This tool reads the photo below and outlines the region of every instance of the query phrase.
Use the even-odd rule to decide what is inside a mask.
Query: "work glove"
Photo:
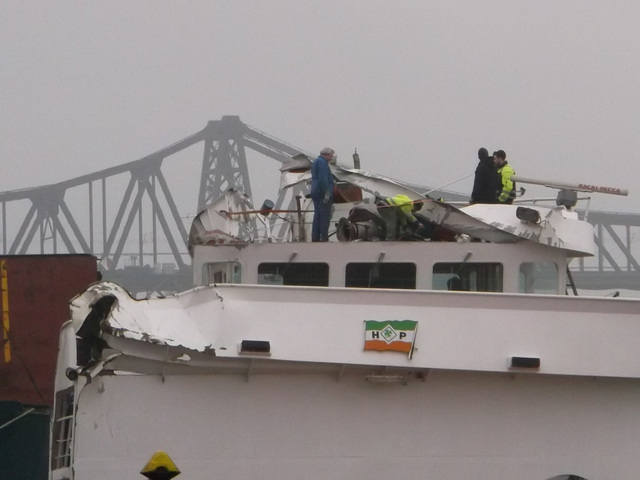
[[[324,196],[323,203],[325,204],[329,203],[330,199],[330,193],[327,191]]]

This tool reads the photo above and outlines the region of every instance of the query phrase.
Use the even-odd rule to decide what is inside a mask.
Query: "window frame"
[[[400,289],[415,290],[417,287],[417,265],[413,262],[350,262],[345,265],[345,287],[350,288],[377,288]],[[384,270],[383,272],[378,272],[377,279],[372,279],[373,269]],[[364,274],[367,273],[363,270],[368,266],[368,278],[367,282],[363,281]],[[399,274],[394,276],[394,270]],[[408,269],[402,272],[402,268]]]

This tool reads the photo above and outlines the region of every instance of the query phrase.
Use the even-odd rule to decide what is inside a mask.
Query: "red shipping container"
[[[97,258],[88,254],[66,254],[62,255],[30,255],[0,256],[0,272],[2,276],[2,294],[0,300],[2,311],[2,348],[0,352],[0,401],[15,401],[27,404],[52,406],[53,402],[54,374],[58,349],[58,338],[61,325],[70,318],[69,301],[98,279]]]

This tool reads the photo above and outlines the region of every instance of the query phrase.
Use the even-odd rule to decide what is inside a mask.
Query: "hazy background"
[[[238,115],[245,123],[313,153],[325,146],[335,147],[341,163],[348,163],[356,146],[365,169],[436,188],[473,173],[478,147],[505,150],[518,175],[629,188],[629,198],[597,195],[591,208],[640,213],[640,182],[636,156],[640,149],[640,42],[638,38],[640,3],[633,1],[359,1],[311,0],[249,1],[235,0],[179,1],[1,1],[0,6],[0,133],[1,191],[55,183],[143,157],[193,133],[225,115]],[[447,187],[455,191],[471,192],[472,176]],[[253,176],[254,193],[271,190]],[[276,173],[278,165],[265,159],[265,164]]]

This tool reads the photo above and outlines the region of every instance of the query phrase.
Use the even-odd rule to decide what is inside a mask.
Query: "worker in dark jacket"
[[[479,149],[478,154],[479,162],[476,168],[475,173],[473,188],[470,201],[471,204],[480,203],[489,204],[493,204],[497,202],[497,193],[501,186],[498,182],[499,177],[496,174],[496,169],[493,158],[489,154],[487,149],[483,147]]]
[[[311,183],[311,196],[314,206],[314,214],[312,228],[312,242],[324,242],[328,241],[328,231],[332,212],[334,180],[329,165],[335,159],[335,151],[328,147],[322,149],[320,154],[312,164],[311,169],[312,178]]]

